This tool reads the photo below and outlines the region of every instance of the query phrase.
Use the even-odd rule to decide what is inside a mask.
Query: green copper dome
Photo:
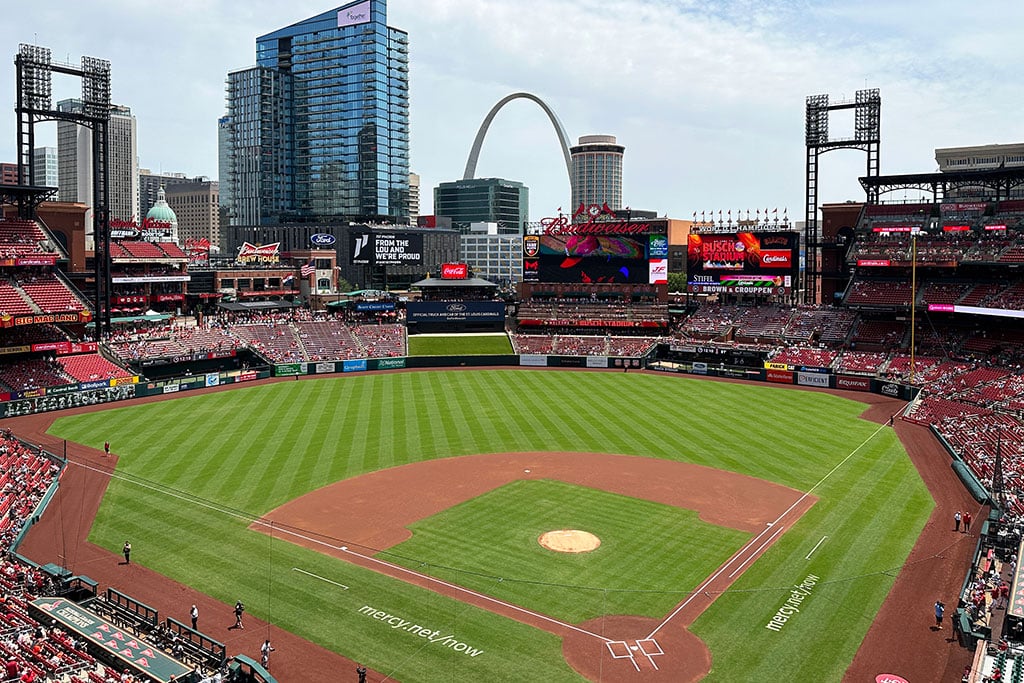
[[[160,187],[158,191],[158,196],[157,200],[151,209],[147,212],[146,221],[157,221],[168,224],[173,227],[177,228],[177,220],[175,212],[169,206],[166,201],[164,188]]]

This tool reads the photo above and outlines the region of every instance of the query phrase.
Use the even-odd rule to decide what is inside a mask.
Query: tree
[[[668,288],[669,292],[677,292],[681,293],[686,291],[687,285],[687,278],[685,273],[680,273],[670,272],[667,277],[668,281]]]
[[[343,278],[339,278],[337,284],[337,291],[342,292],[348,292],[353,291],[354,287],[348,281]]]

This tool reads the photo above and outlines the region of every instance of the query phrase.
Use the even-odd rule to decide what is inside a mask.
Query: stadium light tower
[[[805,239],[806,261],[804,277],[804,303],[816,303],[820,286],[821,268],[819,261],[820,248],[818,224],[818,191],[819,157],[826,152],[838,149],[852,149],[867,152],[867,177],[878,177],[880,167],[880,116],[881,100],[878,88],[856,91],[854,100],[847,100],[830,103],[828,95],[814,95],[806,97],[805,128],[806,154],[805,199]],[[832,111],[854,109],[854,137],[829,139],[829,116]],[[868,192],[868,202],[877,201],[877,193]]]

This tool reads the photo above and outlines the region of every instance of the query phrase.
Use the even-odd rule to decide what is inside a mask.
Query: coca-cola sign
[[[446,263],[441,265],[441,279],[466,279],[468,276],[468,265],[464,263]]]

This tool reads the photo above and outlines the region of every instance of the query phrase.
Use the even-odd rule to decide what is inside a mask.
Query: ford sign
[[[460,312],[464,312],[467,308],[466,304],[458,303],[451,303],[446,307],[448,312],[456,313]]]
[[[311,234],[310,241],[314,246],[323,247],[331,246],[335,244],[336,240],[335,235],[324,233]]]

